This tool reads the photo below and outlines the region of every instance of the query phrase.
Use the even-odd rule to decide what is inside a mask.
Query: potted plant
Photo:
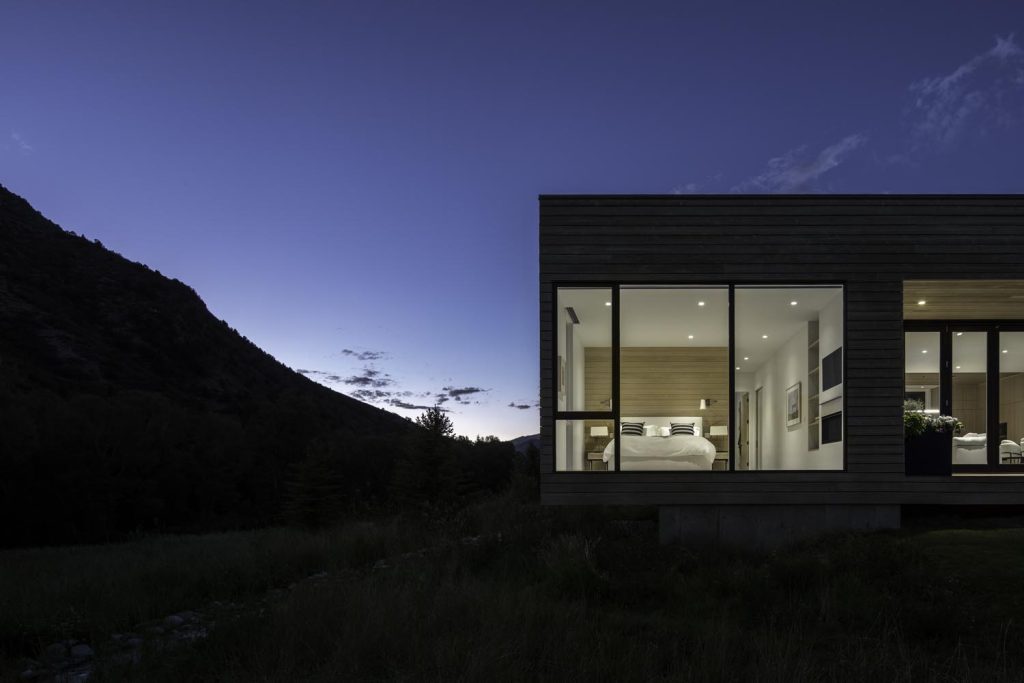
[[[925,414],[921,402],[909,400],[904,403],[905,462],[905,474],[910,475],[937,476],[948,476],[952,474],[952,435],[961,433],[963,426],[961,421],[951,416]]]

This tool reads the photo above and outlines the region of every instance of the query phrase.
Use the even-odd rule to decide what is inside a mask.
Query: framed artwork
[[[801,420],[801,383],[797,382],[786,390],[786,404],[787,408],[786,413],[787,423],[787,427],[791,427],[800,424]]]

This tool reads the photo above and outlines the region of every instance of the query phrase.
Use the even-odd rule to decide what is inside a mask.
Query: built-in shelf
[[[807,394],[807,436],[808,450],[813,451],[818,449],[820,445],[820,407],[818,399],[820,392],[820,358],[818,349],[819,345],[819,323],[816,319],[808,322],[807,331],[808,336],[807,347],[808,370],[806,390]]]

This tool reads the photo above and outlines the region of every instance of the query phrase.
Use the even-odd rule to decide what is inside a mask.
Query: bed
[[[643,436],[622,436],[620,470],[711,470],[716,454],[715,446],[703,436],[703,419],[699,417],[622,417],[620,422],[643,422],[646,428]],[[690,423],[694,425],[694,435],[667,435],[671,423]],[[603,459],[610,469],[614,469],[615,440],[613,438],[604,450]]]

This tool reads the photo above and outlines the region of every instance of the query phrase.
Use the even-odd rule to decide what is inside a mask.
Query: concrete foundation
[[[659,507],[659,538],[662,543],[682,542],[688,544],[712,545],[762,551],[775,549],[796,542],[831,532],[848,531],[863,531],[900,528],[901,510],[900,505],[680,505]]]

